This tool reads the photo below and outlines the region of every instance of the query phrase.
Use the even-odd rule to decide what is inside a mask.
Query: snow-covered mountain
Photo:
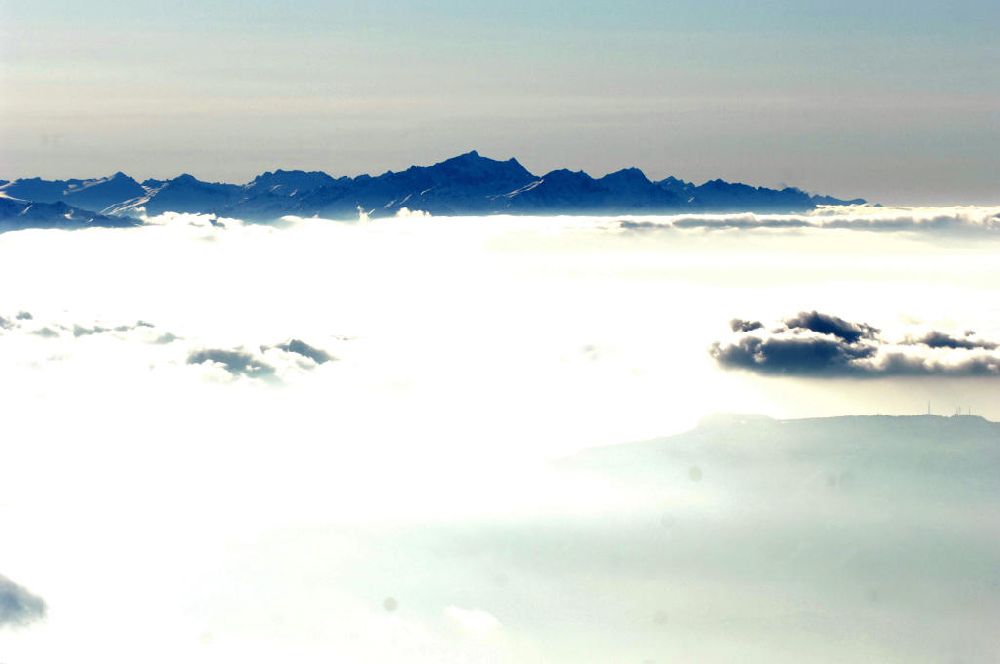
[[[661,210],[675,210],[685,206],[684,201],[673,193],[659,188],[638,168],[628,168],[596,179],[583,172],[574,172],[564,169],[550,172],[527,187],[504,196],[508,210],[519,212],[542,212],[573,213],[612,211],[617,212],[647,212]]]
[[[68,180],[47,181],[38,178],[22,179],[0,185],[0,192],[12,198],[42,203],[53,203],[62,202],[69,206],[94,211],[100,211],[130,199],[145,195],[147,191],[138,182],[121,172],[108,177],[85,180],[74,179]]]
[[[35,202],[0,196],[0,232],[33,228],[50,228],[71,230],[95,227],[104,227],[115,228],[135,226],[139,222],[127,217],[113,217],[70,206],[61,201],[49,203]]]
[[[250,220],[269,221],[288,215],[354,218],[360,208],[374,216],[393,215],[404,207],[440,215],[599,213],[609,214],[696,211],[801,211],[824,205],[864,203],[859,199],[846,201],[824,196],[814,196],[793,187],[779,190],[714,180],[698,185],[671,177],[654,183],[638,168],[628,168],[598,178],[561,168],[541,176],[533,175],[515,159],[501,161],[487,158],[474,151],[428,166],[413,166],[401,172],[335,178],[325,173],[279,170],[264,173],[245,185],[205,182],[187,174],[168,180],[149,180],[139,183],[122,173],[102,179],[52,181],[30,178],[0,184],[0,194],[41,203],[60,203],[117,216],[155,215],[166,211],[211,213]]]
[[[150,181],[140,196],[124,200],[105,209],[111,214],[122,215],[135,215],[143,213],[154,215],[166,212],[218,212],[226,209],[239,199],[244,187],[232,184],[203,182],[188,174],[183,174],[173,179],[162,182]]]

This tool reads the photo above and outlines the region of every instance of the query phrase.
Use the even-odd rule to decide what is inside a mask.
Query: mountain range
[[[0,227],[29,223],[28,213],[37,220],[49,213],[49,225],[80,224],[98,226],[128,225],[128,219],[168,212],[208,213],[254,221],[272,221],[287,215],[341,219],[356,218],[361,210],[372,216],[392,216],[404,208],[443,215],[528,214],[596,214],[710,212],[792,212],[809,210],[822,205],[864,204],[862,199],[846,200],[810,194],[796,188],[772,189],[714,179],[699,185],[672,177],[652,182],[639,168],[627,168],[596,179],[583,171],[556,170],[541,176],[532,174],[515,159],[500,162],[473,151],[430,166],[413,166],[401,172],[389,171],[378,176],[336,177],[320,172],[278,170],[264,173],[243,185],[202,181],[187,173],[168,180],[146,180],[141,183],[121,172],[105,178],[60,180],[34,178],[0,181],[0,198],[6,199],[0,210]]]

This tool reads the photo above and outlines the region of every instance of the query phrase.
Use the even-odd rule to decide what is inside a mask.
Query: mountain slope
[[[128,218],[106,216],[86,210],[69,206],[62,202],[42,203],[19,200],[0,195],[0,232],[33,228],[40,229],[63,229],[72,230],[95,227],[120,228],[136,226],[138,222]]]
[[[129,199],[145,195],[146,191],[138,182],[123,173],[119,172],[109,177],[86,180],[77,179],[57,181],[46,181],[39,178],[22,179],[0,185],[0,192],[12,198],[42,203],[52,203],[61,202],[73,207],[96,211],[100,211]]]
[[[156,215],[166,212],[197,213],[216,213],[224,210],[237,201],[244,187],[232,184],[203,182],[188,174],[183,174],[175,178],[160,183],[155,187],[146,188],[141,196],[120,203],[107,209],[109,213],[119,215],[142,214]]]

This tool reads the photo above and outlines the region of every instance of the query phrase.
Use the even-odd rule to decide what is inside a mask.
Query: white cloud
[[[402,207],[396,212],[395,217],[400,218],[411,218],[422,219],[431,217],[431,213],[423,210],[412,210],[406,207]]]
[[[469,609],[456,606],[449,606],[444,609],[444,615],[461,629],[473,636],[481,638],[491,635],[501,628],[501,622],[489,612],[479,609]]]

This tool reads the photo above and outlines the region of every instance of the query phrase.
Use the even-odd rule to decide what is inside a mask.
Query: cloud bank
[[[619,222],[621,229],[633,231],[674,230],[769,230],[773,231],[822,230],[849,230],[879,232],[903,232],[965,235],[986,233],[993,234],[1000,233],[1000,207],[961,206],[949,207],[882,207],[867,205],[823,206],[808,212],[796,214],[739,213],[729,214],[703,214],[681,215],[657,218],[630,218]]]
[[[909,335],[898,341],[885,339],[880,330],[869,324],[853,322],[828,314],[813,311],[796,314],[769,329],[759,322],[736,319],[729,323],[734,336],[729,341],[713,343],[710,353],[720,366],[726,369],[773,375],[873,377],[884,376],[1000,376],[1000,356],[996,352],[1000,344],[979,338],[971,330],[959,336],[936,330],[928,331],[918,336]]]

